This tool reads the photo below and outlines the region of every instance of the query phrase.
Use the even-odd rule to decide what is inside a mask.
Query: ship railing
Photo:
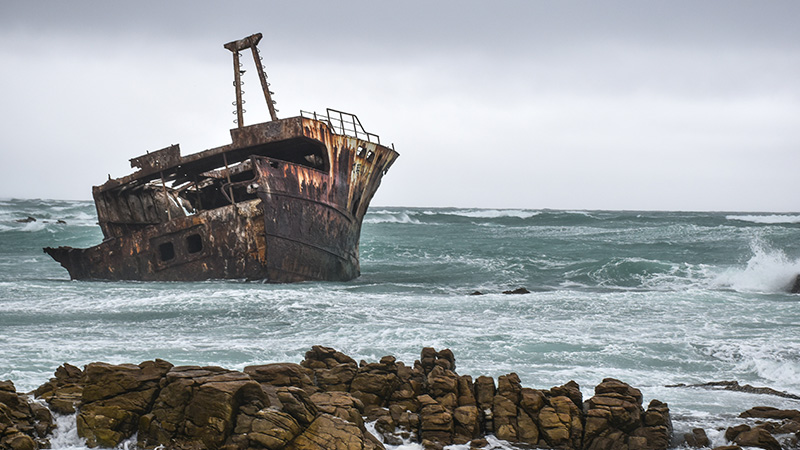
[[[321,114],[316,112],[300,111],[302,117],[316,120],[326,122],[332,132],[336,134],[349,136],[375,143],[380,144],[380,137],[376,134],[367,132],[356,115],[338,110],[327,108],[325,114]]]

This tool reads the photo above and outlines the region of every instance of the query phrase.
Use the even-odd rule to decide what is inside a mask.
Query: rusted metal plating
[[[224,45],[234,53],[234,67],[237,91],[237,128],[231,130],[232,144],[181,157],[178,144],[131,159],[131,166],[140,169],[125,177],[110,180],[92,190],[104,241],[87,249],[64,247],[43,249],[67,269],[72,279],[151,280],[259,279],[275,282],[290,282],[308,280],[349,280],[360,275],[358,248],[362,220],[382,178],[399,154],[380,144],[378,136],[365,131],[355,115],[332,110],[283,119],[277,119],[256,47],[260,34]],[[243,126],[238,51],[248,48],[252,50],[273,121]]]

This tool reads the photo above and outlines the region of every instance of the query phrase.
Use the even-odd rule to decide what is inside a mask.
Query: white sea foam
[[[773,214],[769,215],[732,215],[726,216],[726,219],[731,220],[742,221],[763,224],[771,224],[794,223],[800,223],[800,215],[792,215]]]
[[[541,214],[541,211],[537,211],[516,209],[463,209],[465,210],[443,211],[437,211],[436,214],[452,215],[473,218],[484,218],[491,219],[507,217],[525,219],[536,216]]]
[[[79,450],[88,449],[85,439],[78,437],[76,421],[77,413],[69,415],[53,414],[57,427],[50,438],[51,448],[61,450]]]
[[[756,292],[769,293],[786,292],[800,273],[800,258],[796,259],[789,258],[782,250],[772,248],[756,238],[751,244],[752,257],[748,261],[744,268],[736,267],[728,269],[718,275],[712,284],[721,287],[729,288],[742,292]]]
[[[392,223],[415,224],[421,224],[420,220],[410,217],[406,212],[399,212],[379,211],[374,213],[370,213],[364,218],[364,223],[376,224],[383,223]]]

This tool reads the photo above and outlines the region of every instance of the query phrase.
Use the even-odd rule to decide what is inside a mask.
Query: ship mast
[[[244,114],[241,85],[242,86],[241,76],[245,71],[241,69],[241,64],[239,60],[241,56],[239,52],[250,47],[252,53],[259,78],[272,121],[278,120],[276,113],[275,104],[271,97],[272,93],[269,89],[269,85],[266,74],[263,69],[257,45],[262,38],[262,33],[257,33],[243,39],[227,43],[223,46],[232,52],[233,56],[234,74],[234,84],[236,91],[236,104],[237,124],[238,128],[244,127],[243,114]]]

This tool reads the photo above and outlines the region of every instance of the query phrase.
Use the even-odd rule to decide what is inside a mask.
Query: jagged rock
[[[642,421],[642,426],[633,432],[633,436],[644,437],[646,440],[646,448],[652,450],[666,450],[669,446],[673,430],[668,405],[657,400],[652,400],[644,414]]]
[[[480,437],[480,411],[477,406],[471,405],[466,406],[460,406],[453,411],[454,435],[454,444],[464,444],[476,438]]]
[[[221,447],[233,430],[237,417],[243,412],[250,412],[252,416],[269,405],[266,395],[259,383],[253,380],[246,374],[215,367],[184,366],[174,368],[165,375],[160,392],[154,403],[150,413],[143,416],[139,422],[139,445],[143,447],[152,447],[158,445],[173,445],[183,448],[201,447],[213,450]],[[283,389],[295,389],[300,392],[305,392],[298,388],[279,388]],[[294,417],[292,411],[283,411]]]
[[[453,352],[449,349],[442,349],[436,353],[436,364],[448,370],[455,371],[456,369],[455,357]]]
[[[454,430],[453,417],[451,413],[434,399],[428,395],[423,395],[417,398],[421,406],[420,415],[420,439],[427,440],[448,445],[452,443],[452,435]]]
[[[477,406],[477,402],[475,398],[473,381],[471,376],[468,375],[458,376],[457,388],[458,394],[458,406]]]
[[[773,407],[761,406],[757,406],[746,411],[740,414],[739,417],[744,418],[761,418],[779,420],[790,420],[800,422],[800,411],[796,410],[781,410]]]
[[[726,429],[724,436],[727,441],[731,442],[741,433],[745,431],[750,431],[751,427],[745,424],[741,424],[736,426],[730,427]]]
[[[766,430],[762,428],[757,427],[739,433],[733,440],[734,443],[742,447],[756,447],[768,450],[780,450],[781,447],[777,440]]]
[[[310,399],[320,412],[341,418],[357,425],[360,429],[364,430],[364,425],[363,416],[365,407],[362,402],[348,393],[342,392],[319,392],[310,396]]]
[[[618,380],[605,378],[602,383],[595,388],[595,395],[585,403],[586,416],[583,448],[587,450],[596,450],[628,447],[629,450],[647,449],[652,450],[662,450],[667,448],[671,439],[672,427],[669,417],[668,405],[657,400],[651,401],[646,413],[642,407],[642,396],[640,391]]]
[[[37,219],[31,216],[29,216],[23,219],[17,219],[16,222],[21,223],[27,223],[36,222]]]
[[[800,293],[800,274],[795,278],[791,288],[790,289],[790,293],[791,293],[795,294]]]
[[[301,366],[313,370],[316,381],[319,388],[324,391],[350,391],[350,385],[358,370],[358,365],[355,360],[344,354],[332,348],[320,346],[313,346],[311,350],[306,352],[304,361],[301,362]]]
[[[491,377],[458,376],[452,351],[425,348],[412,368],[388,355],[373,363],[359,363],[332,348],[314,346],[300,365],[285,363],[250,366],[241,372],[215,367],[175,367],[164,361],[149,361],[136,365],[89,364],[84,371],[65,364],[56,371],[56,377],[35,391],[51,404],[61,404],[65,410],[73,407],[75,392],[80,393],[78,429],[89,445],[113,446],[138,431],[138,445],[148,450],[160,445],[175,450],[260,450],[337,448],[382,449],[382,443],[365,430],[364,417],[376,421],[375,428],[386,443],[398,446],[408,440],[421,443],[427,449],[453,444],[487,445],[482,436],[491,433],[502,439],[529,446],[577,450],[666,450],[672,428],[667,405],[655,400],[643,411],[641,392],[620,381],[608,378],[595,388],[595,396],[583,403],[579,385],[573,381],[546,391],[522,387],[520,378],[514,373],[498,377],[497,386]],[[29,438],[40,428],[9,437],[10,425],[3,426],[8,408],[4,403],[0,407],[0,450],[37,450],[38,443]],[[762,426],[749,437],[750,428],[738,430],[733,440],[768,442],[759,434],[792,429],[789,423]],[[0,383],[0,400],[8,398],[7,389]]]
[[[551,388],[549,393],[551,397],[561,396],[565,396],[571,399],[579,409],[583,407],[583,400],[582,395],[579,384],[573,380],[571,380],[565,384],[561,386]]]
[[[235,436],[230,440],[240,448],[265,448],[269,450],[281,450],[303,431],[300,426],[292,416],[285,412],[272,409],[263,409],[250,416],[240,413],[234,432]]]
[[[698,384],[684,384],[668,385],[665,387],[699,387],[709,389],[719,389],[756,394],[771,395],[798,400],[800,400],[800,396],[793,394],[776,390],[768,387],[755,387],[748,384],[741,385],[736,381],[715,381]]]
[[[384,448],[382,444],[374,439],[371,434],[362,432],[357,426],[340,418],[326,414],[321,414],[299,435],[286,446],[286,450],[341,450],[360,449],[367,450]]]
[[[696,448],[705,448],[710,447],[710,441],[706,434],[704,429],[700,428],[693,428],[690,433],[685,433],[684,438],[688,446]]]
[[[428,374],[427,379],[427,386],[428,394],[450,411],[453,411],[458,405],[458,375],[441,365],[435,365]]]
[[[497,389],[492,406],[493,426],[495,434],[498,438],[514,442],[518,440],[517,405],[519,402],[521,387],[520,379],[516,373],[512,373],[498,377]]]
[[[388,401],[390,410],[392,406],[397,405],[404,410],[415,412],[419,411],[419,406],[416,400],[417,396],[421,395],[424,388],[427,383],[427,380],[422,370],[418,368],[413,368],[405,366],[402,362],[396,364],[398,381],[396,388],[390,394]]]
[[[66,415],[75,413],[76,407],[81,402],[83,387],[83,371],[75,366],[66,363],[57,368],[55,372],[55,376],[32,392],[35,398],[40,398],[46,401],[53,412]]]
[[[254,380],[260,383],[267,384],[278,387],[285,387],[289,386],[301,388],[310,395],[318,391],[311,378],[314,374],[313,370],[303,367],[299,364],[287,363],[275,363],[270,364],[245,367],[243,372],[247,374]]]
[[[304,361],[301,362],[301,366],[313,369],[328,368],[332,368],[340,364],[351,364],[357,366],[356,361],[344,354],[332,348],[314,345],[310,351],[306,352]]]
[[[479,408],[480,408],[484,419],[481,427],[488,433],[494,432],[494,427],[492,407],[496,390],[494,380],[493,378],[485,376],[479,376],[475,381],[474,386],[475,398]]]
[[[501,292],[504,294],[529,294],[530,292],[529,290],[524,287],[519,287],[519,288],[512,290],[508,290]]]
[[[561,396],[549,398],[550,406],[546,406],[541,409],[538,416],[539,424],[542,437],[547,444],[552,447],[566,447],[577,449],[581,447],[581,440],[583,433],[583,425],[581,420],[580,411],[569,397]]]
[[[0,381],[0,450],[36,450],[40,448],[48,448],[47,435],[55,428],[52,416],[47,409],[35,403],[30,403],[27,395],[17,393],[13,382],[8,381]]]
[[[159,382],[172,366],[169,362],[161,360],[143,362],[138,365],[129,364],[115,365],[104,363],[93,363],[86,366],[83,378],[84,383],[79,414],[77,418],[77,427],[78,435],[86,439],[88,446],[114,447],[137,431],[139,418],[147,412],[159,391]]]
[[[365,366],[360,368],[352,382],[350,389],[351,394],[363,402],[365,406],[380,406],[386,403],[390,392],[399,384],[399,379],[395,373],[389,372],[378,366]]]
[[[394,445],[399,445],[389,441],[394,439],[395,443],[399,439],[402,444],[402,440],[410,440],[414,441],[418,440],[418,431],[420,427],[420,418],[419,414],[408,410],[398,403],[390,406],[389,410],[391,421],[395,426],[395,430],[389,430],[392,437],[384,442]]]

